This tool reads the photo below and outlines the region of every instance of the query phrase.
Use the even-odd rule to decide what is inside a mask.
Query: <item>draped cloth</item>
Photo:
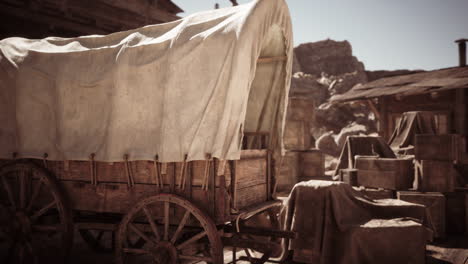
[[[400,149],[409,147],[414,146],[415,136],[417,134],[436,134],[436,131],[434,121],[434,112],[415,111],[410,112],[405,112],[402,116],[397,125],[389,141],[390,147],[396,151]]]
[[[425,243],[432,233],[425,227],[432,227],[430,216],[424,206],[394,199],[372,200],[345,183],[339,182],[313,180],[296,184],[289,196],[285,210],[285,229],[297,232],[297,237],[289,242],[289,250],[294,251],[294,260],[307,263],[334,264],[389,263],[424,263],[425,253]]]

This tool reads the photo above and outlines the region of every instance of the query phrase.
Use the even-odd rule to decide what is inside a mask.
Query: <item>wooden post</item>
[[[272,154],[270,150],[268,150],[267,154],[266,171],[266,194],[267,200],[271,200],[271,169],[272,171],[271,164],[271,156]]]
[[[455,131],[457,134],[466,135],[466,131],[467,129],[466,124],[467,120],[466,115],[466,94],[467,96],[466,89],[461,88],[463,89],[456,89],[455,94],[456,98],[455,99]]]
[[[187,194],[190,200],[192,199],[192,193],[193,175],[194,172],[193,167],[193,162],[188,162],[187,165],[187,170],[188,184],[186,183],[185,182],[187,190]]]
[[[176,177],[176,162],[173,162],[170,167],[171,167],[172,173],[168,175],[170,175],[170,191],[171,193],[175,193]]]
[[[389,140],[388,123],[388,98],[386,97],[379,97],[378,99],[379,105],[379,109],[380,115],[379,113],[380,118],[379,123],[379,133],[385,140]]]

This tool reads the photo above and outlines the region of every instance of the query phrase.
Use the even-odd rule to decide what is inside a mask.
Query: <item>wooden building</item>
[[[456,134],[467,135],[467,128],[468,94],[466,88],[468,88],[468,68],[466,65],[466,43],[468,39],[462,39],[455,41],[458,43],[460,51],[460,65],[456,67],[417,73],[383,78],[361,85],[357,85],[346,93],[332,97],[331,101],[337,103],[352,102],[350,101],[368,104],[378,119],[379,125],[379,134],[388,140],[391,136],[401,116],[404,112],[415,111],[431,111],[435,113],[436,129],[438,134]]]
[[[14,36],[32,38],[42,38],[50,36],[69,37],[96,34],[105,34],[137,28],[150,24],[157,24],[180,19],[176,14],[184,11],[170,0],[134,0],[130,1],[124,0],[0,0],[0,39]]]

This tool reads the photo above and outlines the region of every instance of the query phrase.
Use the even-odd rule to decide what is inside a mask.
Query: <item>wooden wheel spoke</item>
[[[50,209],[55,205],[56,205],[57,202],[55,200],[53,201],[42,208],[32,215],[31,218],[33,221],[36,220]]]
[[[169,209],[170,205],[168,201],[164,202],[164,240],[167,241],[168,241],[169,233]]]
[[[18,252],[19,262],[17,263],[23,263],[24,259],[24,252],[25,254],[24,246],[21,244],[19,244],[19,254]]]
[[[16,236],[11,239],[11,244],[9,245],[7,259],[11,259],[14,255],[14,251],[16,250],[18,244],[18,240],[17,236]]]
[[[123,250],[125,253],[136,254],[151,254],[147,251],[142,249],[130,248],[123,248]]]
[[[146,216],[148,221],[150,224],[152,230],[156,238],[156,241],[160,241],[160,236],[155,222],[153,216],[152,216],[150,211],[146,208],[148,207],[143,207],[143,210]]]
[[[157,242],[148,237],[146,234],[137,227],[131,223],[128,224],[128,225],[130,229],[136,233],[136,234],[142,238],[147,242],[153,245],[156,245],[157,243]]]
[[[52,247],[58,249],[52,256],[46,258],[55,263],[63,263],[69,252],[71,244],[73,229],[71,212],[58,181],[52,173],[34,162],[26,159],[20,159],[3,165],[0,174],[0,192],[1,196],[0,213],[0,224],[3,252],[8,252],[9,260],[18,263],[36,264],[42,262],[40,248]],[[40,221],[53,213],[53,217],[49,219],[50,223]],[[33,242],[45,241],[45,239],[50,240],[42,245]],[[9,245],[13,245],[11,251],[7,251]],[[57,215],[60,222],[54,221]],[[60,234],[59,238],[54,236]],[[3,239],[4,235],[8,240]]]
[[[6,190],[8,198],[12,207],[15,208],[16,208],[16,205],[12,190],[10,185],[5,178],[6,177],[0,177],[4,188]]]
[[[179,235],[186,223],[190,216],[190,211],[186,210],[184,215],[175,232],[170,242],[173,244],[175,243],[178,238]]]
[[[123,264],[128,262],[129,253],[134,254],[131,259],[135,258],[136,263],[139,262],[137,254],[146,254],[139,258],[142,262],[144,257],[151,257],[153,261],[165,263],[183,263],[187,261],[202,263],[218,264],[223,263],[223,245],[215,224],[210,217],[191,202],[175,194],[162,193],[144,199],[137,204],[127,213],[123,219],[117,234],[116,243],[116,259],[118,264]],[[156,239],[153,237],[159,235],[160,240],[155,243],[148,244],[142,249],[128,244],[129,235],[133,238],[137,236],[134,232],[138,232],[132,229],[131,225],[134,225],[144,231],[139,234],[141,240]],[[196,226],[191,223],[197,221],[200,225]],[[134,221],[138,218],[138,223]],[[151,224],[147,224],[146,219]]]
[[[21,208],[25,208],[26,198],[26,179],[27,175],[25,171],[23,170],[22,169],[19,173],[18,177],[19,183],[19,207]]]
[[[25,242],[25,246],[31,255],[34,255],[34,252],[31,242],[27,241]]]
[[[43,184],[43,181],[40,179],[36,185],[34,189],[30,200],[28,206],[27,205],[26,211],[30,211],[34,203],[34,202],[37,198],[40,192],[41,188]]]
[[[205,236],[207,235],[207,231],[203,231],[197,234],[191,238],[185,241],[176,247],[178,250],[182,249],[195,242],[199,240]]]
[[[182,259],[198,261],[203,261],[212,263],[213,261],[214,260],[210,257],[198,256],[179,255],[179,258]]]

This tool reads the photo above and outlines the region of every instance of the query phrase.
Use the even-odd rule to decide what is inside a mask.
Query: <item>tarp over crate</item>
[[[387,263],[424,263],[426,240],[431,238],[431,233],[428,228],[432,228],[432,222],[424,206],[394,199],[373,200],[354,190],[350,185],[340,182],[311,180],[306,182],[301,182],[295,185],[289,196],[285,210],[285,229],[297,232],[297,237],[289,241],[288,249],[293,251],[293,260],[303,263],[338,264]]]
[[[291,74],[293,45],[290,16],[285,0],[259,0],[240,6],[198,13],[176,21],[103,36],[97,35],[72,38],[51,37],[39,40],[12,38],[0,40],[0,158],[11,158],[14,151],[21,157],[42,158],[45,152],[52,160],[88,160],[91,153],[95,153],[95,159],[102,161],[120,161],[126,153],[130,160],[153,160],[156,154],[161,162],[182,162],[187,154],[188,161],[206,159],[207,155],[226,160],[239,159],[243,132],[270,132],[270,147],[282,154],[282,136]]]

